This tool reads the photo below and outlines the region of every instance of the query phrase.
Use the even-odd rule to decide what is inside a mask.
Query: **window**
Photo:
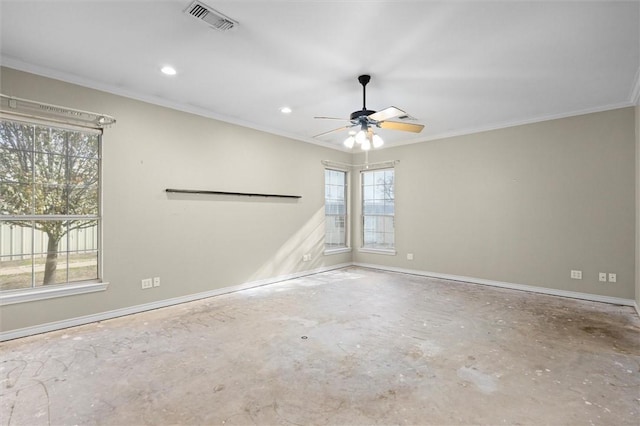
[[[347,181],[348,173],[340,170],[325,169],[325,251],[344,249],[348,248],[347,221]]]
[[[99,280],[100,214],[100,156],[101,132],[96,130],[59,127],[1,119],[0,124],[0,290],[41,289],[52,285],[95,281]]]
[[[361,172],[362,192],[362,211],[363,213],[362,222],[363,236],[362,234],[363,249],[370,249],[384,251],[393,251],[395,246],[394,225],[395,204],[394,203],[394,169],[381,169],[383,170],[365,171]]]

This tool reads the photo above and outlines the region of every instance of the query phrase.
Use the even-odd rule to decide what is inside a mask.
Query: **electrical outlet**
[[[414,258],[414,257],[413,253],[408,253],[407,256],[407,260],[413,260]]]
[[[608,276],[609,282],[613,283],[617,282],[617,274],[613,273],[609,273]]]
[[[602,282],[607,282],[607,274],[605,273],[600,272],[599,275],[599,281]]]
[[[582,278],[582,271],[580,270],[571,270],[570,276],[572,279],[576,279],[581,280]]]
[[[154,287],[153,286],[152,280],[149,278],[147,279],[142,279],[141,281],[141,285],[142,289],[146,289]]]
[[[153,280],[153,287],[159,287],[160,285],[160,277],[154,277]]]

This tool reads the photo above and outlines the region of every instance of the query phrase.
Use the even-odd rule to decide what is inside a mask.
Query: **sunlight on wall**
[[[284,243],[269,260],[262,265],[257,271],[253,273],[248,281],[254,281],[262,279],[276,277],[316,268],[324,264],[324,255],[325,217],[323,205],[307,222]],[[304,262],[302,257],[306,254],[311,254],[311,260]]]

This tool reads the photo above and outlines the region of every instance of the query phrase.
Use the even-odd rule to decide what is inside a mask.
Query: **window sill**
[[[352,251],[353,250],[349,247],[345,247],[341,248],[327,249],[324,251],[324,255],[332,255],[344,253],[348,253]]]
[[[14,290],[0,293],[0,306],[36,301],[48,299],[76,295],[101,291],[105,291],[108,286],[109,282],[85,282],[83,283],[58,285],[20,290]]]
[[[395,256],[397,253],[395,249],[386,249],[366,248],[361,248],[357,251],[365,253],[379,254],[386,255]]]

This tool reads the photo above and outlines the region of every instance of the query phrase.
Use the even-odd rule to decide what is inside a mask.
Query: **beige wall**
[[[640,298],[640,273],[635,277],[636,211],[635,190],[640,190],[635,173],[638,138],[639,108],[628,108],[371,152],[370,161],[401,160],[396,169],[396,240],[398,253],[395,257],[356,252],[323,257],[323,160],[363,163],[363,156],[344,153],[54,80],[2,68],[0,86],[4,94],[110,114],[119,120],[104,135],[104,279],[110,283],[108,291],[2,307],[2,331],[6,331],[144,304],[351,261],[625,298]],[[167,187],[294,194],[303,195],[299,201],[228,197],[166,196]],[[360,246],[357,183],[353,192],[353,247]],[[163,280],[160,288],[140,290],[140,279],[157,276]],[[618,284],[598,283],[597,272],[617,272]],[[582,269],[582,281],[569,279],[569,269]],[[312,262],[301,262],[303,253],[312,253]],[[414,261],[406,260],[406,253],[414,253]]]
[[[351,254],[323,256],[324,168],[320,160],[350,162],[350,154],[300,142],[70,84],[4,68],[1,74],[0,88],[4,94],[113,115],[118,123],[105,131],[103,142],[104,252],[104,279],[110,283],[108,290],[104,292],[5,306],[1,315],[3,331],[72,318],[240,284],[248,282],[351,261]],[[212,196],[167,196],[164,188],[208,189],[228,191],[297,194],[303,196],[300,201]],[[161,287],[141,291],[140,279],[161,276]],[[313,253],[312,262],[301,262],[303,253]]]
[[[400,160],[396,168],[396,256],[381,255],[355,252],[353,261],[423,271],[630,299],[634,299],[635,261],[634,257],[635,233],[635,169],[634,108],[615,110],[404,146],[371,152],[369,161]],[[598,283],[598,272],[617,272],[617,283]],[[570,280],[570,269],[583,270],[583,280]],[[414,253],[414,261],[407,260],[406,253]],[[359,244],[360,238],[358,232],[353,240]],[[364,162],[360,154],[354,161]]]

